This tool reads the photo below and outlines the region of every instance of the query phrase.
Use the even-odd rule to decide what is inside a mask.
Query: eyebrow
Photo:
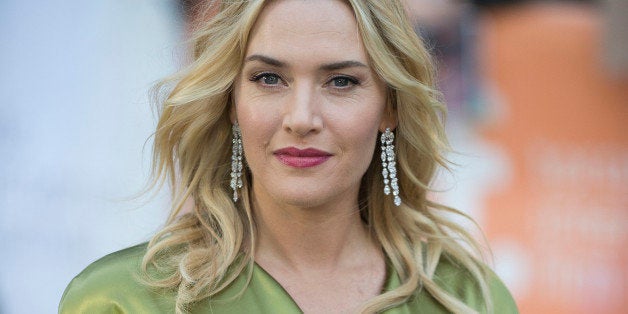
[[[262,55],[256,54],[248,57],[245,61],[249,62],[250,61],[260,61],[269,65],[277,67],[285,67],[286,65],[285,63],[270,57]]]
[[[332,71],[346,68],[357,67],[369,67],[362,62],[351,60],[346,60],[348,61],[332,62],[334,63],[324,64],[319,67],[320,70],[328,71]],[[254,54],[246,58],[245,62],[254,61],[259,61],[267,64],[273,66],[281,68],[283,67],[287,67],[286,63],[270,57],[258,54]]]
[[[354,67],[368,67],[368,66],[358,61],[348,60],[350,61],[344,61],[327,64],[322,65],[320,68],[322,70],[330,71]]]

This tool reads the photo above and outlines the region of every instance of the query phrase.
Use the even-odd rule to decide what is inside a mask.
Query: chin
[[[319,194],[321,193],[304,193],[302,189],[297,190],[299,191],[291,191],[277,195],[275,195],[275,199],[279,202],[288,205],[303,208],[307,208],[318,207],[326,203],[331,198],[324,195]]]
[[[335,180],[326,180],[318,176],[314,178],[291,178],[288,175],[280,180],[261,180],[253,181],[253,190],[258,200],[266,200],[272,202],[277,206],[287,206],[303,208],[332,207],[336,204],[354,203],[357,199],[357,194],[359,182],[338,182]],[[354,196],[355,200],[349,200]],[[353,185],[356,186],[354,190]]]
[[[335,204],[346,203],[351,195],[349,191],[340,186],[329,187],[318,183],[317,189],[312,189],[304,185],[297,185],[274,190],[272,197],[277,203],[302,208],[310,208],[331,207]]]

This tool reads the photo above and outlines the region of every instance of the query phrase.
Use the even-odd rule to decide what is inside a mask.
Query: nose
[[[285,112],[283,119],[283,129],[287,132],[302,137],[320,132],[323,127],[323,120],[321,114],[321,98],[317,93],[315,88],[305,84],[296,86],[288,99],[286,99]]]

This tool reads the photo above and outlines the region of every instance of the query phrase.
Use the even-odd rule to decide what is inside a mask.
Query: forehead
[[[254,54],[263,54],[281,58],[290,61],[301,62],[305,60],[334,61],[341,59],[353,59],[367,63],[367,56],[360,36],[352,9],[346,2],[338,0],[317,0],[313,1],[299,0],[276,0],[269,2],[262,11],[253,27],[247,49],[247,55]]]

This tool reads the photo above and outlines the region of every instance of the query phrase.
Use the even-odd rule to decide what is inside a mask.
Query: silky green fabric
[[[59,307],[59,313],[174,313],[174,293],[155,290],[146,287],[138,282],[140,263],[146,248],[146,243],[108,255],[90,265],[70,282],[62,298]],[[191,313],[303,313],[280,284],[255,263],[250,284],[237,299],[229,299],[241,291],[246,283],[246,274],[241,275],[225,290],[210,300],[201,301],[192,307]],[[480,293],[469,273],[457,267],[446,259],[442,259],[435,273],[435,281],[446,290],[470,306],[484,312]],[[400,306],[387,310],[385,314],[418,313],[449,313],[423,289],[415,296]],[[493,273],[489,281],[495,313],[517,313],[517,308],[512,297],[506,288]],[[384,287],[385,291],[393,289],[401,283],[392,267],[388,267],[387,279]]]

